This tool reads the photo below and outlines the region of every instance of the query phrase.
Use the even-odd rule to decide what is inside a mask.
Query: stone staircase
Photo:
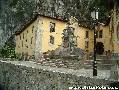
[[[68,59],[70,60],[57,59],[48,59],[50,60],[46,60],[41,64],[44,66],[49,66],[54,67],[63,68],[76,69],[80,69],[81,68],[81,64],[80,61],[76,60],[72,60]]]
[[[47,58],[46,61],[45,59],[41,65],[46,66],[56,67],[60,68],[64,68],[75,69],[75,70],[83,68],[86,69],[93,69],[93,59],[88,60],[84,60],[83,58],[83,60],[79,60],[75,58],[74,59],[72,58],[63,58],[53,59]],[[110,70],[113,64],[113,60],[109,60],[107,59],[103,56],[104,57],[99,57],[101,58],[97,57],[96,59],[97,63],[97,69],[106,70]]]
[[[106,59],[106,56],[102,55],[104,56],[98,57],[96,58],[97,64],[97,68],[103,70],[103,69],[110,70],[112,65],[113,65],[112,62],[112,60]],[[88,68],[92,69],[93,67],[93,61],[95,60],[91,59],[89,60],[84,60],[84,68],[86,69],[90,69]]]

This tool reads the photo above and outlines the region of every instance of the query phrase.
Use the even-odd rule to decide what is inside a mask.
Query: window
[[[89,46],[89,42],[87,41],[85,41],[85,48],[88,48]]]
[[[117,38],[119,41],[119,24],[118,22],[117,29]]]
[[[33,37],[31,37],[31,45],[33,42]]]
[[[50,36],[50,43],[53,44],[54,44],[54,37],[52,36]]]
[[[23,34],[23,40],[24,38],[24,32]]]
[[[34,27],[33,25],[32,29],[32,33],[33,33]]]
[[[25,47],[28,48],[28,46]]]
[[[27,38],[26,41],[27,43]]]
[[[20,41],[21,39],[21,34],[20,36]]]
[[[28,34],[28,29],[27,32]]]
[[[55,23],[51,22],[50,23],[50,32],[55,32]]]
[[[22,42],[22,48],[23,46],[23,40]]]
[[[99,38],[102,38],[103,31],[101,29],[99,32]]]
[[[89,33],[90,32],[86,31],[86,38],[89,38]]]

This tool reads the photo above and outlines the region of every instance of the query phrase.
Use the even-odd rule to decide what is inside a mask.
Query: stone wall
[[[102,79],[100,79],[96,77],[86,77],[76,73],[72,73],[72,70],[71,72],[66,69],[58,69],[57,71],[57,68],[51,68],[47,66],[43,66],[29,62],[8,61],[0,61],[0,84],[3,88],[3,90],[69,90],[69,87],[81,86],[88,85],[92,86],[99,85],[97,86],[107,85],[113,81]],[[72,90],[74,90],[73,88]]]

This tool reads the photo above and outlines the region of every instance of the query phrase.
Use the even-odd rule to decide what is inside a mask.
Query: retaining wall
[[[69,87],[84,86],[102,86],[107,85],[114,81],[111,81],[107,79],[101,79],[94,77],[83,76],[78,73],[73,73],[73,70],[68,71],[67,69],[63,69],[51,68],[47,66],[42,66],[40,65],[27,62],[13,61],[0,61],[0,84],[3,88],[3,90],[69,90]],[[72,90],[74,90],[73,88]]]

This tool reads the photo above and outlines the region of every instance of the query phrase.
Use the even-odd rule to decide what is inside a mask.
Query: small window
[[[119,24],[118,22],[117,29],[117,38],[119,41]]]
[[[33,33],[34,27],[33,25],[32,29],[32,33]]]
[[[28,34],[28,29],[27,32]]]
[[[23,40],[22,42],[22,48],[23,46]]]
[[[89,46],[89,42],[87,41],[85,41],[85,48],[88,48]]]
[[[23,34],[23,40],[24,38],[24,32]]]
[[[25,47],[28,48],[28,46]]]
[[[21,34],[20,36],[20,41],[21,39]]]
[[[89,31],[86,31],[86,38],[89,38]]]
[[[26,41],[27,43],[27,38]]]
[[[102,38],[103,33],[102,29],[100,32],[99,30],[99,38]]]
[[[55,23],[51,22],[50,23],[50,32],[55,32]]]
[[[33,37],[31,37],[31,45],[33,42]]]
[[[52,36],[50,36],[50,43],[53,44],[54,44],[54,37]]]

